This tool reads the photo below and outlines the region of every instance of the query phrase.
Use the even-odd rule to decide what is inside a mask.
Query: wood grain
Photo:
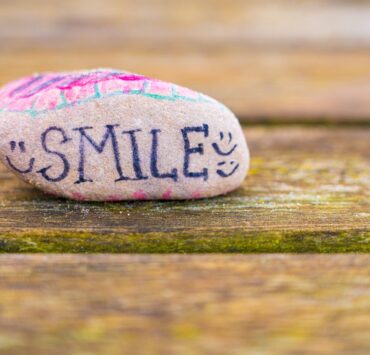
[[[275,354],[369,354],[370,310],[369,294],[370,288],[370,255],[317,255],[295,256],[291,255],[211,256],[115,256],[108,255],[79,256],[0,256],[0,352],[8,354],[151,354],[241,354],[252,353]]]
[[[287,48],[349,49],[370,48],[370,6],[367,1],[349,0],[334,2],[322,0],[293,2],[288,0],[235,0],[231,2],[226,0],[204,0],[197,2],[186,2],[179,0],[130,1],[126,0],[64,0],[63,2],[46,0],[6,0],[1,2],[0,13],[2,20],[0,24],[0,43],[4,43],[13,48],[25,48],[32,49],[39,46],[50,48],[65,47],[69,48],[134,47],[184,48],[201,49],[204,45],[208,49],[224,47]]]
[[[125,69],[185,85],[213,96],[231,107],[244,122],[272,121],[277,122],[325,121],[336,122],[370,122],[370,7],[367,1],[343,1],[339,2],[317,1],[244,1],[208,0],[195,2],[173,1],[66,0],[62,2],[41,0],[14,0],[0,2],[0,85],[19,77],[36,71],[65,70],[100,67],[111,67]]]
[[[164,202],[79,203],[48,196],[28,186],[2,168],[0,175],[1,182],[0,191],[1,208],[0,213],[0,251],[7,252],[235,252],[327,252],[370,251],[370,188],[370,157],[369,144],[370,132],[369,128],[309,127],[256,127],[246,128],[245,132],[250,144],[252,159],[250,174],[242,188],[226,196],[198,201]]]

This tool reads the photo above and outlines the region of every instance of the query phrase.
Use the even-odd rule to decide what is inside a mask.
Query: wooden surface
[[[370,251],[370,152],[369,147],[370,129],[365,127],[303,127],[281,126],[272,127],[254,126],[245,129],[252,154],[251,171],[242,188],[226,196],[196,201],[162,202],[82,203],[63,200],[42,193],[25,184],[3,168],[0,173],[2,184],[0,188],[0,251],[7,252],[264,252],[301,252],[306,251],[327,252]]]
[[[297,256],[267,255],[255,256],[122,256],[0,256],[0,352],[6,354],[235,354],[368,354],[370,350],[370,301],[370,255]]]
[[[62,2],[46,0],[4,0],[0,4],[0,84],[35,71],[56,70],[70,70],[99,67],[112,67],[134,71],[194,88],[215,97],[230,106],[244,122],[293,122],[297,121],[370,122],[370,6],[368,1],[306,1],[270,0],[266,1],[222,0],[187,1],[175,0],[136,1],[120,0],[66,0]]]
[[[31,0],[1,0],[0,5],[0,85],[31,72],[102,67],[125,69],[185,85],[215,97],[231,107],[245,124],[252,155],[251,173],[240,189],[226,196],[207,200],[180,202],[78,203],[47,196],[20,181],[0,166],[0,253],[53,252],[83,253],[94,252],[161,253],[354,252],[358,254],[320,255],[311,254],[205,255],[0,255],[0,354],[245,354],[370,354],[370,310],[370,148],[370,2],[363,0],[324,1],[256,0],[212,0],[192,1],[170,0]]]

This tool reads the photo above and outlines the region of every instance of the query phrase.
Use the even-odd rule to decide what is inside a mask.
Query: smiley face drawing
[[[238,144],[233,144],[233,136],[231,132],[228,132],[226,136],[224,132],[219,132],[219,143],[213,142],[212,146],[217,155],[221,157],[230,157],[234,152],[237,148]],[[239,167],[239,163],[234,160],[223,160],[217,163],[218,168],[216,172],[220,177],[225,178],[232,176],[236,172]]]
[[[30,158],[28,165],[26,168],[22,168],[18,167],[14,164],[9,156],[5,156],[6,160],[8,164],[12,169],[21,174],[26,174],[32,172],[35,160],[35,158]],[[25,154],[26,152],[26,146],[24,141],[20,141],[18,142],[14,141],[10,141],[9,143],[11,152],[13,152],[17,151],[17,145],[20,153]]]

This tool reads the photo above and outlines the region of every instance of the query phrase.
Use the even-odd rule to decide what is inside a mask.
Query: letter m
[[[118,179],[124,180],[123,172],[120,161],[120,156],[119,152],[117,139],[115,131],[115,127],[117,127],[120,125],[106,125],[106,130],[102,139],[100,143],[98,143],[90,136],[85,132],[94,128],[92,127],[81,127],[73,129],[74,131],[78,131],[80,135],[79,148],[79,164],[78,169],[79,177],[75,184],[87,182],[92,182],[93,180],[89,178],[85,177],[86,148],[86,143],[90,144],[100,155],[103,152],[110,139],[114,160],[115,166],[119,177]]]

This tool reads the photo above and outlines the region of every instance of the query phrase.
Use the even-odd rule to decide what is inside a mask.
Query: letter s
[[[61,173],[56,177],[52,177],[46,172],[53,166],[50,165],[37,171],[37,173],[41,174],[47,181],[52,182],[58,182],[64,179],[68,174],[70,169],[70,165],[64,154],[54,150],[50,150],[47,145],[47,138],[50,132],[54,131],[60,133],[62,137],[60,144],[64,144],[71,140],[66,134],[64,130],[61,128],[53,126],[48,128],[47,130],[42,133],[41,138],[41,143],[43,148],[46,153],[52,154],[58,156],[61,160],[63,164],[63,169]]]

